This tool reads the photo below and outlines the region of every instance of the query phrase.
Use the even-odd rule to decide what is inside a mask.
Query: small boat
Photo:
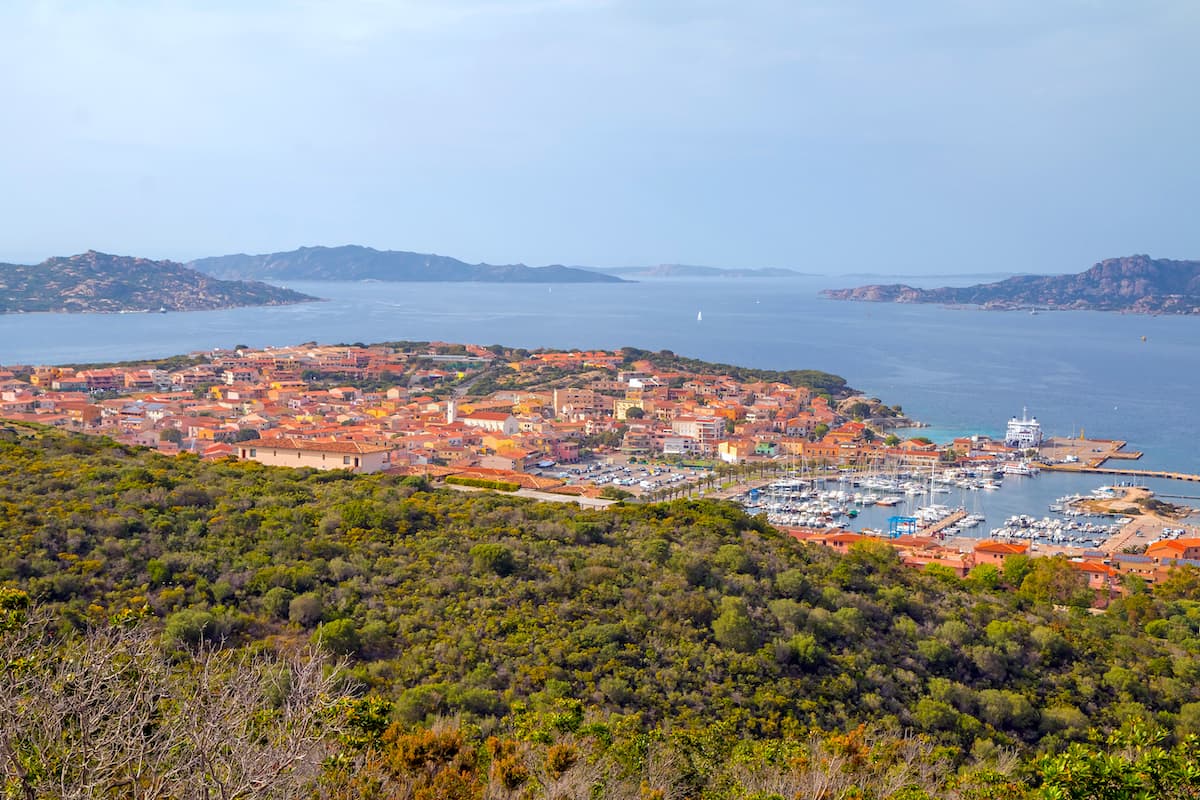
[[[697,317],[697,322],[701,322],[702,320],[702,312],[698,310]]]

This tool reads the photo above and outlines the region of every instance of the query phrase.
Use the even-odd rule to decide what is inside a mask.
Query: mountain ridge
[[[287,251],[257,255],[235,254],[202,258],[190,261],[188,266],[216,277],[267,280],[378,280],[404,282],[442,282],[465,281],[519,283],[606,283],[625,282],[622,278],[583,268],[558,265],[532,267],[522,264],[501,265],[469,264],[453,257],[404,251],[380,250],[359,245],[344,245],[334,247],[316,246]]]
[[[905,284],[874,284],[845,289],[826,289],[821,294],[834,299],[876,302],[937,303],[952,305],[973,305],[991,309],[1031,308],[1118,311],[1148,313],[1200,314],[1200,260],[1153,259],[1146,254],[1101,260],[1084,272],[1064,275],[1018,275],[996,282],[965,287],[916,288]]]
[[[259,282],[221,280],[172,261],[113,255],[90,250],[73,256],[53,257],[34,265],[0,264],[0,313],[40,312],[113,313],[128,312],[209,310],[245,306],[275,305],[315,301],[319,298]]]

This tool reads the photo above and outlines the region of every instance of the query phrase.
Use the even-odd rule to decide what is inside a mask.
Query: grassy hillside
[[[1072,570],[1051,559],[1011,563],[1003,573],[984,571],[968,582],[903,568],[886,546],[861,546],[845,557],[796,543],[729,504],[688,502],[587,511],[500,495],[431,491],[420,480],[291,470],[159,456],[88,438],[11,425],[0,426],[0,585],[26,590],[63,632],[139,617],[161,630],[167,651],[185,653],[206,641],[289,649],[310,639],[347,660],[346,679],[387,705],[387,718],[410,732],[453,717],[467,738],[494,734],[547,743],[530,731],[576,736],[590,724],[604,724],[606,747],[702,730],[704,742],[802,742],[830,731],[908,730],[947,776],[962,764],[990,763],[1003,753],[1056,752],[1096,731],[1159,729],[1167,746],[1200,729],[1200,604],[1195,573],[1186,572],[1156,595],[1138,593],[1099,615],[1064,605],[1079,595]],[[718,759],[690,785],[706,785],[729,766]]]

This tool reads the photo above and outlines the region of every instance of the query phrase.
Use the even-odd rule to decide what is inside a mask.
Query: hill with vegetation
[[[239,254],[204,258],[190,262],[189,266],[217,277],[278,281],[358,281],[365,280],[415,282],[469,281],[515,283],[583,283],[622,282],[622,278],[585,269],[558,265],[531,267],[522,264],[510,265],[468,264],[452,257],[402,251],[380,250],[362,246],[349,245],[336,247],[303,247],[293,251],[256,255]]]
[[[1200,572],[1186,567],[1152,593],[1137,585],[1102,614],[1089,613],[1090,592],[1061,558],[1013,559],[960,580],[947,571],[907,569],[885,544],[858,544],[845,556],[795,541],[729,503],[686,501],[585,510],[491,493],[457,494],[409,477],[295,470],[154,454],[108,441],[13,423],[0,426],[0,582],[11,619],[0,631],[0,711],[11,746],[0,762],[9,781],[34,781],[55,749],[33,745],[120,722],[99,712],[59,731],[28,709],[65,707],[62,687],[110,676],[110,671],[73,669],[68,683],[56,664],[116,659],[109,685],[78,694],[94,702],[144,685],[119,678],[135,668],[161,702],[139,712],[166,715],[205,686],[245,698],[246,718],[199,709],[209,739],[198,743],[184,722],[134,722],[133,742],[154,732],[186,738],[162,753],[169,760],[224,740],[222,777],[251,770],[229,753],[241,735],[276,759],[322,740],[321,797],[837,797],[916,798],[1129,797],[1093,792],[1100,777],[1128,788],[1148,782],[1147,759],[1157,764],[1153,797],[1194,797],[1200,781],[1192,768],[1200,722]],[[335,681],[294,699],[322,673],[287,660],[312,643],[343,662]],[[222,652],[252,653],[254,682],[237,683],[237,662],[216,658]],[[305,702],[320,705],[327,732],[303,714]],[[50,765],[65,771],[100,762],[63,757]],[[23,617],[27,603],[46,621],[32,633]]]
[[[1050,276],[1038,275],[1020,275],[996,282],[965,287],[949,287],[922,289],[902,284],[870,285],[849,289],[826,289],[822,294],[835,299],[881,302],[934,303],[953,305],[974,305],[996,309],[1030,308],[1121,311],[1140,313],[1169,313],[1192,314],[1200,313],[1200,261],[1179,261],[1137,255],[1106,260],[1079,274]]]
[[[276,305],[313,301],[319,299],[301,293],[257,282],[219,280],[174,262],[113,255],[89,251],[75,256],[51,258],[37,265],[0,264],[0,313],[23,312],[128,312],[208,310],[241,306]]]

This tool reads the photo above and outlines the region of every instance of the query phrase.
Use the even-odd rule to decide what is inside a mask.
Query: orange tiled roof
[[[382,445],[372,445],[354,441],[315,442],[306,440],[284,437],[279,438],[250,440],[240,443],[244,447],[269,447],[283,449],[293,449],[303,451],[338,453],[353,453],[362,454],[382,452],[393,448]]]
[[[1024,543],[1016,543],[992,541],[984,541],[974,545],[974,551],[979,552],[985,552],[997,554],[1025,554],[1028,550],[1028,544]]]

